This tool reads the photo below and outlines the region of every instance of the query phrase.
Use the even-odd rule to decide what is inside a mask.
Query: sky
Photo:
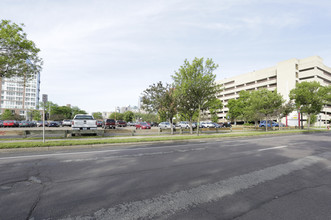
[[[172,75],[184,64],[184,60],[192,61],[195,57],[211,58],[219,67],[215,72],[217,81],[223,79],[257,70],[274,66],[279,62],[294,58],[300,59],[316,55],[322,57],[325,65],[331,66],[331,0],[279,0],[275,1],[257,0],[108,0],[0,0],[0,18],[19,24],[24,23],[24,30],[28,39],[34,41],[37,47],[41,49],[39,56],[45,61],[41,74],[41,94],[48,94],[48,100],[61,106],[71,104],[89,112],[113,112],[116,106],[137,106],[139,98],[144,90],[154,83],[161,81],[165,83],[172,83]]]

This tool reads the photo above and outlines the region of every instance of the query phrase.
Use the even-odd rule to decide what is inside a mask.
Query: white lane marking
[[[123,149],[116,149],[118,150],[113,149],[109,150],[91,151],[80,152],[62,153],[52,153],[48,154],[30,155],[18,156],[10,157],[6,157],[0,158],[0,160],[6,160],[19,159],[32,158],[49,157],[62,156],[71,155],[90,154],[94,154],[110,152],[121,152],[130,151],[145,150],[149,150],[165,148],[177,148],[183,146],[188,146],[186,145],[172,145],[170,146],[162,146],[150,147]],[[194,146],[198,146],[203,144],[194,144]]]
[[[285,148],[288,146],[278,146],[276,147],[267,148],[263,149],[259,149],[258,151],[262,151],[271,150]]]
[[[183,210],[187,210],[191,207],[206,203],[218,201],[224,197],[255,186],[259,184],[263,183],[305,168],[320,162],[331,162],[327,159],[331,158],[331,153],[324,153],[316,156],[308,156],[291,162],[270,167],[243,175],[237,176],[211,184],[207,184],[194,188],[177,192],[170,193],[149,199],[120,204],[108,209],[102,209],[89,216],[66,217],[64,220],[83,219],[107,220],[114,219],[119,220],[150,219],[162,216],[168,217],[177,212]]]

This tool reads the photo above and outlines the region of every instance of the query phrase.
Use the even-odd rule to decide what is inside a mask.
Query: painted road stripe
[[[279,146],[275,147],[268,148],[262,149],[257,150],[259,151],[264,151],[269,150],[280,149],[288,147],[286,146]]]
[[[106,209],[102,209],[89,216],[80,216],[63,218],[66,220],[91,219],[102,220],[110,219],[123,220],[144,219],[148,219],[160,217],[160,216],[167,217],[179,211],[187,210],[191,207],[206,203],[218,201],[224,197],[260,184],[305,168],[320,162],[331,162],[325,158],[331,158],[331,153],[325,153],[314,156],[308,156],[291,162],[270,167],[243,175],[237,176],[211,184],[207,184],[194,188],[177,192],[170,193],[149,199],[122,204]]]

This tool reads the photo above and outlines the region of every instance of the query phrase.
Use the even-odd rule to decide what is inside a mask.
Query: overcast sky
[[[293,58],[299,59],[315,55],[322,56],[326,65],[331,66],[331,1],[327,0],[280,0],[274,1],[252,0],[97,0],[0,0],[0,18],[26,24],[24,30],[28,35],[28,39],[33,40],[41,50],[40,56],[44,61],[43,69],[41,73],[41,94],[48,94],[49,100],[59,105],[71,104],[89,112],[104,111],[114,111],[115,106],[137,105],[140,94],[150,85],[159,81],[172,83],[171,77],[188,58],[189,62],[196,57],[212,58],[220,67],[215,71],[218,80],[273,66],[281,61]]]

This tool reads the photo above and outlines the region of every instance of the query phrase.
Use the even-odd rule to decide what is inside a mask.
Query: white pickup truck
[[[73,130],[92,130],[97,129],[97,122],[93,117],[92,115],[84,114],[76,114],[72,121],[72,126],[71,126]]]

